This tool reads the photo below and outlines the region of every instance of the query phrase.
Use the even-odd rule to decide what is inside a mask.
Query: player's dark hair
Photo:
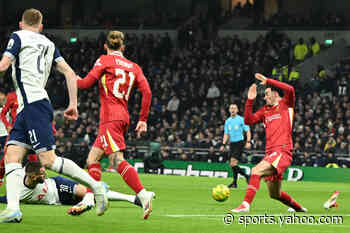
[[[27,163],[25,167],[25,172],[26,174],[31,173],[39,173],[41,168],[43,167],[41,163],[38,161],[31,161]]]
[[[110,31],[107,36],[106,43],[108,48],[114,50],[119,50],[124,43],[124,36],[123,32],[117,31]]]
[[[276,87],[272,86],[267,86],[267,88],[270,88],[272,92],[277,92],[281,98],[282,96],[283,98],[284,93],[283,90],[280,89]]]
[[[30,26],[36,26],[42,23],[42,18],[43,18],[42,14],[39,10],[33,8],[25,10],[22,16],[22,21],[26,24]]]

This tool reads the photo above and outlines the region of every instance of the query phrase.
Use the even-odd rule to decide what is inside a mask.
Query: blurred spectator
[[[167,111],[172,112],[177,112],[180,104],[180,101],[176,95],[173,95],[171,99],[169,101],[167,105]]]
[[[299,63],[303,61],[305,57],[308,53],[308,48],[306,44],[304,42],[303,38],[299,38],[299,40],[297,44],[295,45],[294,50],[294,57],[297,63]]]
[[[219,88],[215,85],[215,82],[212,82],[211,85],[208,90],[206,97],[208,99],[215,99],[219,97],[220,97],[220,92]]]
[[[318,42],[316,41],[314,37],[313,36],[310,40],[310,47],[312,52],[312,56],[313,56],[317,55],[320,51],[320,46]]]

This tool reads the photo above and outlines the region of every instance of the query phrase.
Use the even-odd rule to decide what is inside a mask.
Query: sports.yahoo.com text
[[[343,216],[338,216],[330,215],[326,216],[300,215],[295,215],[295,213],[288,215],[270,215],[266,214],[262,215],[235,215],[228,213],[223,217],[223,221],[225,225],[230,225],[236,222],[238,224],[243,225],[246,227],[251,224],[255,225],[260,224],[277,224],[281,226],[286,225],[298,224],[321,225],[343,224]]]

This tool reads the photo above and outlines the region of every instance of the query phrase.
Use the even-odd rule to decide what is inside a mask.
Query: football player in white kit
[[[21,162],[23,158],[29,150],[34,150],[44,167],[68,176],[91,188],[94,193],[96,201],[96,211],[98,215],[102,215],[108,207],[108,200],[106,194],[106,189],[102,182],[97,182],[87,173],[72,161],[66,158],[57,157],[55,153],[55,141],[51,126],[53,118],[53,111],[45,86],[51,71],[52,64],[65,76],[69,94],[69,105],[63,114],[70,120],[76,120],[78,117],[77,104],[77,95],[76,76],[74,72],[61,55],[59,51],[51,41],[40,33],[43,29],[41,12],[35,9],[26,9],[19,24],[20,30],[12,33],[6,49],[0,62],[0,73],[5,72],[12,63],[12,77],[18,98],[18,103],[17,118],[7,143],[8,148],[5,157],[6,187],[8,198],[7,209],[0,213],[0,222],[20,222],[22,219],[19,202],[20,196],[19,194],[22,181],[20,177],[22,167]]]
[[[45,169],[40,162],[28,162],[25,167],[26,168],[21,169],[21,175],[22,185],[20,189],[20,199],[22,203],[54,205],[75,205],[68,210],[68,214],[75,215],[79,215],[86,211],[90,210],[95,205],[93,193],[89,192],[85,186],[66,178],[59,176],[47,178],[47,175]],[[107,195],[109,200],[114,201],[127,201],[141,207],[143,207],[138,197],[134,195],[129,195],[109,190],[108,189]],[[7,203],[7,195],[3,196],[0,196],[0,203]]]

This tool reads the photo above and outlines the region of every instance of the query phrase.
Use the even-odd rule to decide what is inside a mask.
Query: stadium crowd
[[[224,121],[229,116],[228,107],[230,103],[236,103],[242,116],[247,94],[247,88],[253,81],[253,74],[257,72],[270,74],[275,64],[286,64],[290,62],[293,49],[290,39],[282,33],[271,32],[264,36],[260,36],[252,43],[235,35],[231,37],[219,38],[209,42],[202,42],[190,37],[180,37],[175,42],[166,34],[145,34],[139,37],[129,33],[126,40],[127,46],[125,56],[141,66],[151,86],[153,97],[148,124],[148,133],[137,139],[134,129],[137,123],[141,100],[141,95],[136,90],[129,101],[129,109],[131,116],[130,129],[126,137],[132,152],[127,153],[129,158],[142,157],[134,145],[146,144],[150,141],[158,141],[162,144],[161,159],[194,160],[213,162],[225,162],[227,157],[217,152],[222,143]],[[294,131],[295,153],[294,165],[325,166],[331,163],[349,167],[349,162],[338,160],[337,156],[350,156],[350,103],[348,95],[350,74],[350,65],[344,60],[336,64],[333,74],[320,77],[317,72],[310,85],[298,86],[295,112]],[[63,117],[63,110],[68,101],[64,78],[54,71],[46,86],[55,110],[55,125],[57,129],[57,149],[59,153],[69,156],[83,167],[89,150],[97,135],[99,112],[98,87],[79,92],[79,103],[80,119],[75,122],[67,122]],[[49,35],[60,49],[62,54],[75,71],[83,78],[103,52],[105,38],[102,33],[96,40],[90,39],[79,40],[75,43],[66,42]],[[252,127],[253,139],[252,151],[264,151],[264,126],[260,124]],[[5,79],[0,79],[0,85],[8,91],[13,88],[8,73]],[[6,32],[0,34],[2,51],[7,41]],[[203,153],[198,153],[193,149],[185,148],[201,148]],[[256,157],[245,157],[255,164]],[[256,106],[261,106],[264,102],[258,101]]]

